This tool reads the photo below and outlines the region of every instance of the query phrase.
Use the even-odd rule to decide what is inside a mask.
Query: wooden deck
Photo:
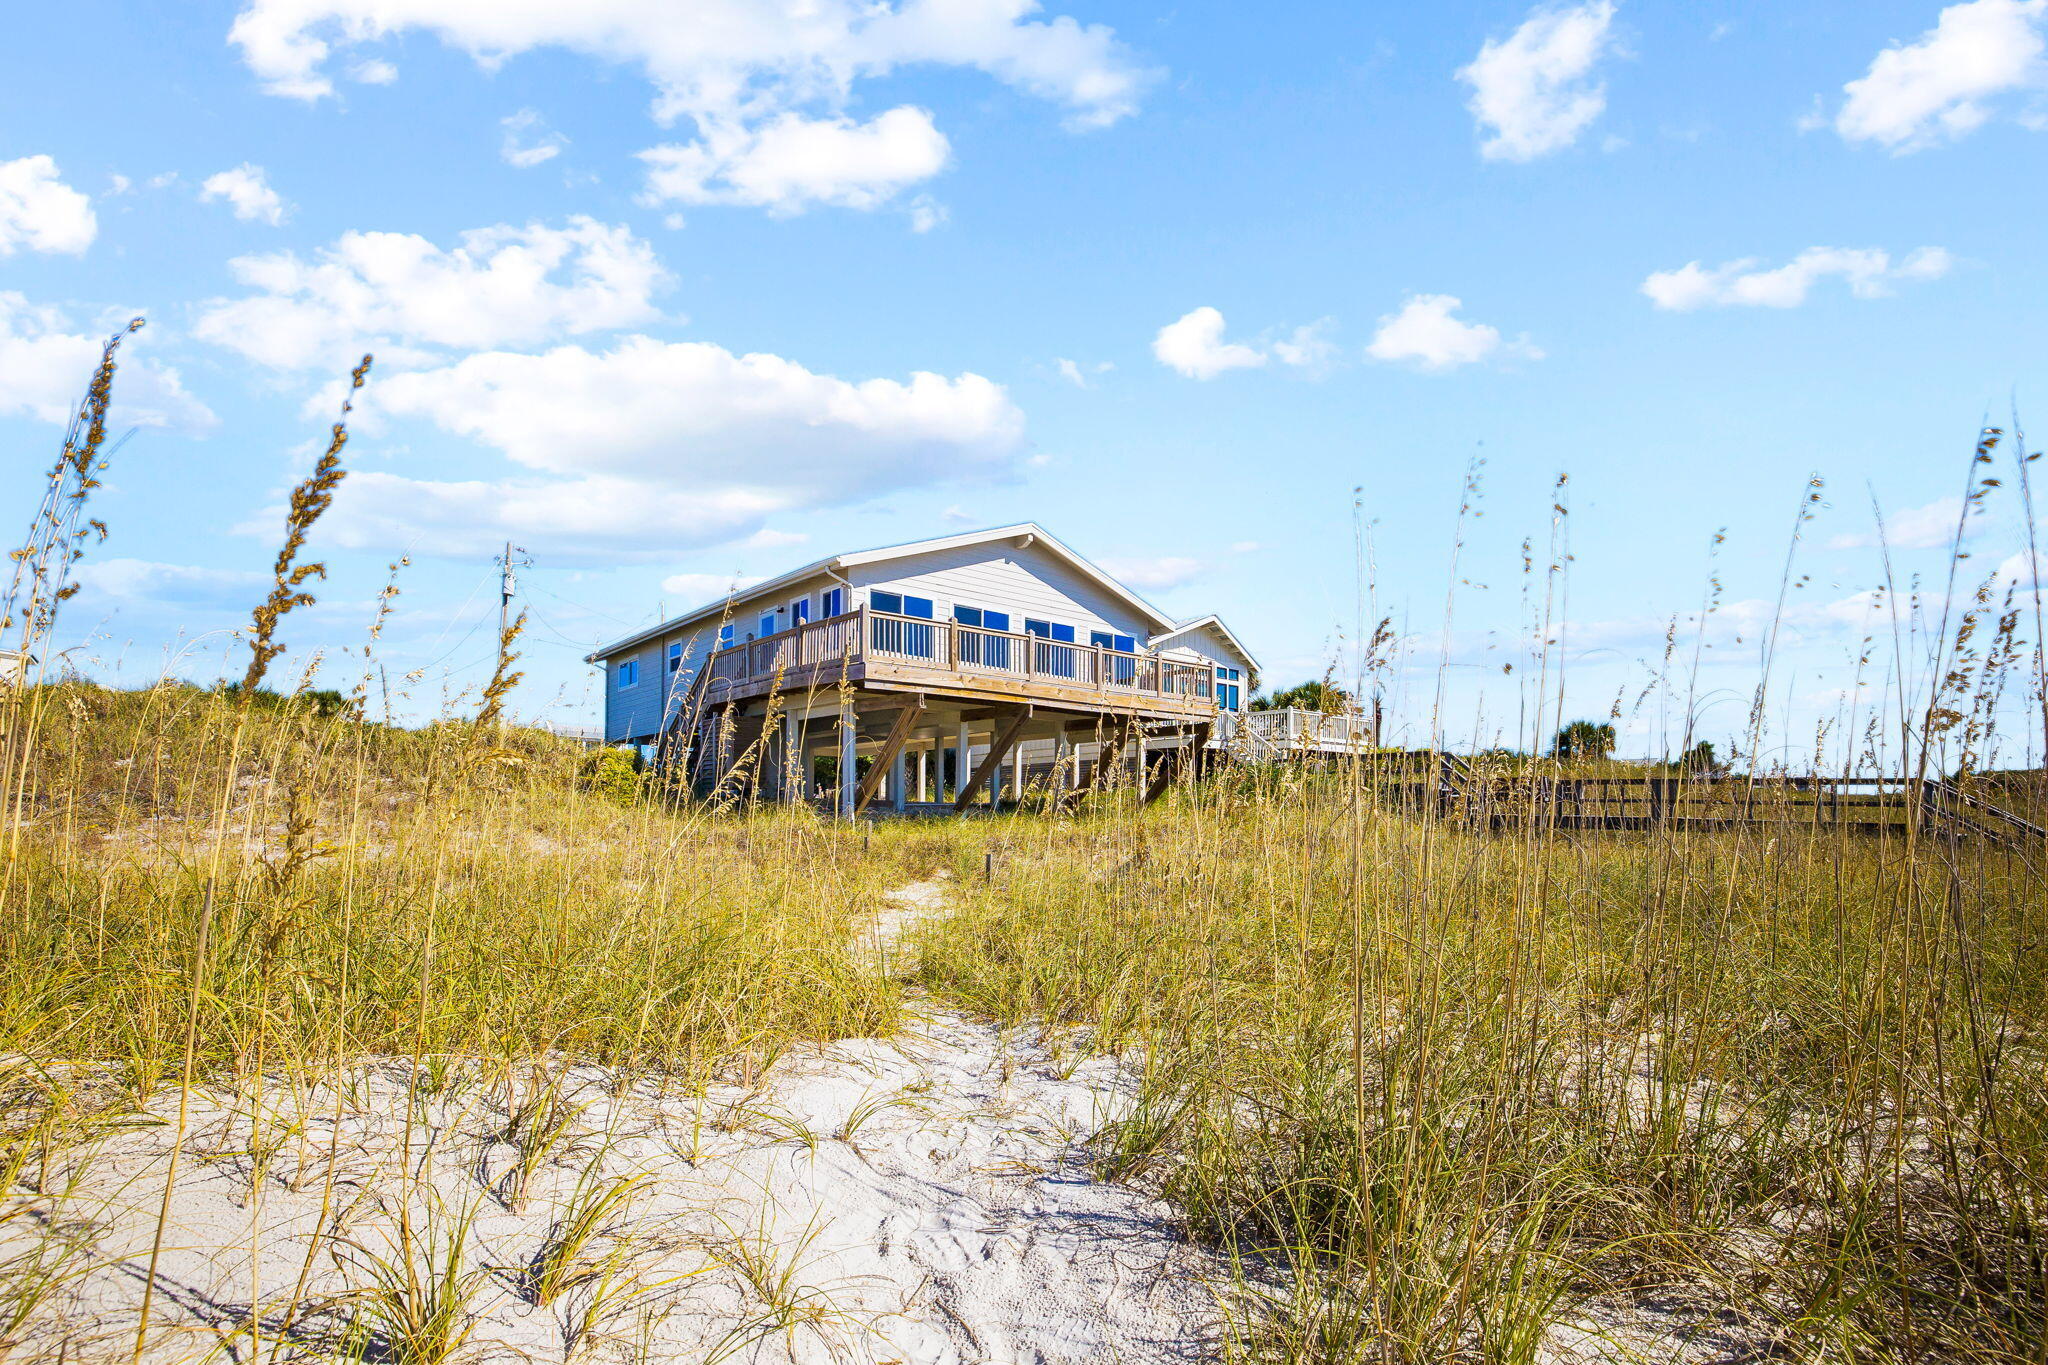
[[[1009,632],[875,612],[863,609],[718,651],[708,659],[702,701],[707,707],[747,701],[773,693],[802,693],[850,685],[874,691],[910,692],[965,701],[1029,703],[1044,709],[1086,714],[1113,712],[1166,720],[1204,721],[1215,714],[1213,671],[1206,666]]]
[[[875,804],[904,813],[944,809],[956,814],[1017,804],[1035,784],[1045,808],[1069,809],[1105,785],[1135,784],[1150,801],[1195,769],[1194,763],[1147,764],[1166,750],[1191,755],[1205,746],[1217,716],[1213,666],[947,622],[860,609],[714,652],[669,704],[656,761],[665,768],[679,767],[692,791],[711,799],[812,800],[814,759],[830,759],[836,787],[824,800],[847,819]]]

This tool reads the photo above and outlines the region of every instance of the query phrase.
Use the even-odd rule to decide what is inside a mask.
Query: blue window
[[[1073,643],[1076,638],[1074,626],[1029,619],[1025,619],[1024,628],[1027,633],[1056,642]]]
[[[676,673],[680,671],[684,656],[684,647],[682,643],[678,642],[669,644],[667,648],[667,668],[669,673]]]
[[[931,599],[881,591],[872,591],[869,596],[870,606],[876,611],[928,620],[933,619],[933,603]]]
[[[775,633],[777,628],[776,612],[763,613],[759,620],[759,634],[763,637],[769,636]]]
[[[719,626],[718,647],[723,650],[732,647],[735,642],[735,627],[729,623]]]
[[[794,601],[789,604],[790,617],[792,626],[808,622],[811,618],[811,604],[809,598],[805,597]]]
[[[821,610],[822,618],[828,619],[845,613],[845,593],[843,588],[836,587],[823,592],[821,600]]]
[[[1218,666],[1216,670],[1217,685],[1216,690],[1219,709],[1227,711],[1236,711],[1241,709],[1242,670]]]
[[[961,624],[996,631],[1007,631],[1010,627],[1008,613],[957,604],[954,609],[954,620]]]
[[[621,690],[633,687],[637,684],[637,661],[630,660],[619,663],[617,667],[617,685]]]
[[[1093,646],[1123,653],[1134,653],[1136,649],[1135,637],[1107,632],[1093,631],[1090,635],[1090,642]]]

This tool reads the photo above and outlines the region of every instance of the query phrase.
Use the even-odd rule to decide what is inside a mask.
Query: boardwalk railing
[[[1110,698],[1163,698],[1199,702],[1214,701],[1213,674],[1209,666],[1012,632],[860,609],[715,652],[705,664],[713,691],[769,682],[779,676],[795,685],[835,679],[840,668],[862,663],[959,675],[977,675],[1014,682],[1099,692]]]
[[[2048,829],[1945,780],[1894,777],[1622,775],[1584,777],[1523,772],[1491,772],[1457,755],[1387,754],[1371,765],[1384,775],[1376,787],[1392,805],[1492,828],[1530,825],[1580,829],[1725,828],[1747,825],[1839,827],[1862,834],[1905,833],[1917,818],[1925,829],[2024,842],[2048,840]]]

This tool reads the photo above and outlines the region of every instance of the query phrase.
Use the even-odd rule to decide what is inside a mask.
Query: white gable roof
[[[717,619],[733,608],[759,597],[771,597],[789,585],[823,575],[843,575],[847,569],[923,554],[1009,540],[1019,548],[1040,548],[1129,607],[1155,630],[1178,634],[1172,619],[1032,521],[843,554],[812,562],[605,645],[586,657],[586,662],[595,662],[638,646],[651,639]]]
[[[1261,665],[1215,613],[1182,622],[1148,641],[1149,648],[1158,649],[1167,642],[1203,629],[1209,629],[1231,647],[1256,673],[1261,671]]]

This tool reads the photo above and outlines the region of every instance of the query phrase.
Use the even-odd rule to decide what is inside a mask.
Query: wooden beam
[[[1139,728],[1135,717],[1113,716],[1108,733],[1102,741],[1094,765],[1062,800],[1060,808],[1065,809],[1078,804],[1099,781],[1102,775],[1112,764],[1120,761],[1123,749],[1132,733]]]
[[[1015,712],[1009,724],[996,736],[983,760],[963,787],[954,803],[955,814],[965,809],[998,768],[1032,716],[1032,709],[1026,705]]]
[[[894,759],[921,718],[924,708],[923,699],[919,697],[897,709],[896,719],[877,754],[872,758],[870,770],[861,782],[855,797],[854,814],[859,815],[873,798],[884,775],[889,772]]]
[[[1160,770],[1148,787],[1144,797],[1145,805],[1154,802],[1187,771],[1198,766],[1204,746],[1209,738],[1210,726],[1205,723],[1192,727],[1189,743],[1186,747],[1168,754],[1160,766]]]

